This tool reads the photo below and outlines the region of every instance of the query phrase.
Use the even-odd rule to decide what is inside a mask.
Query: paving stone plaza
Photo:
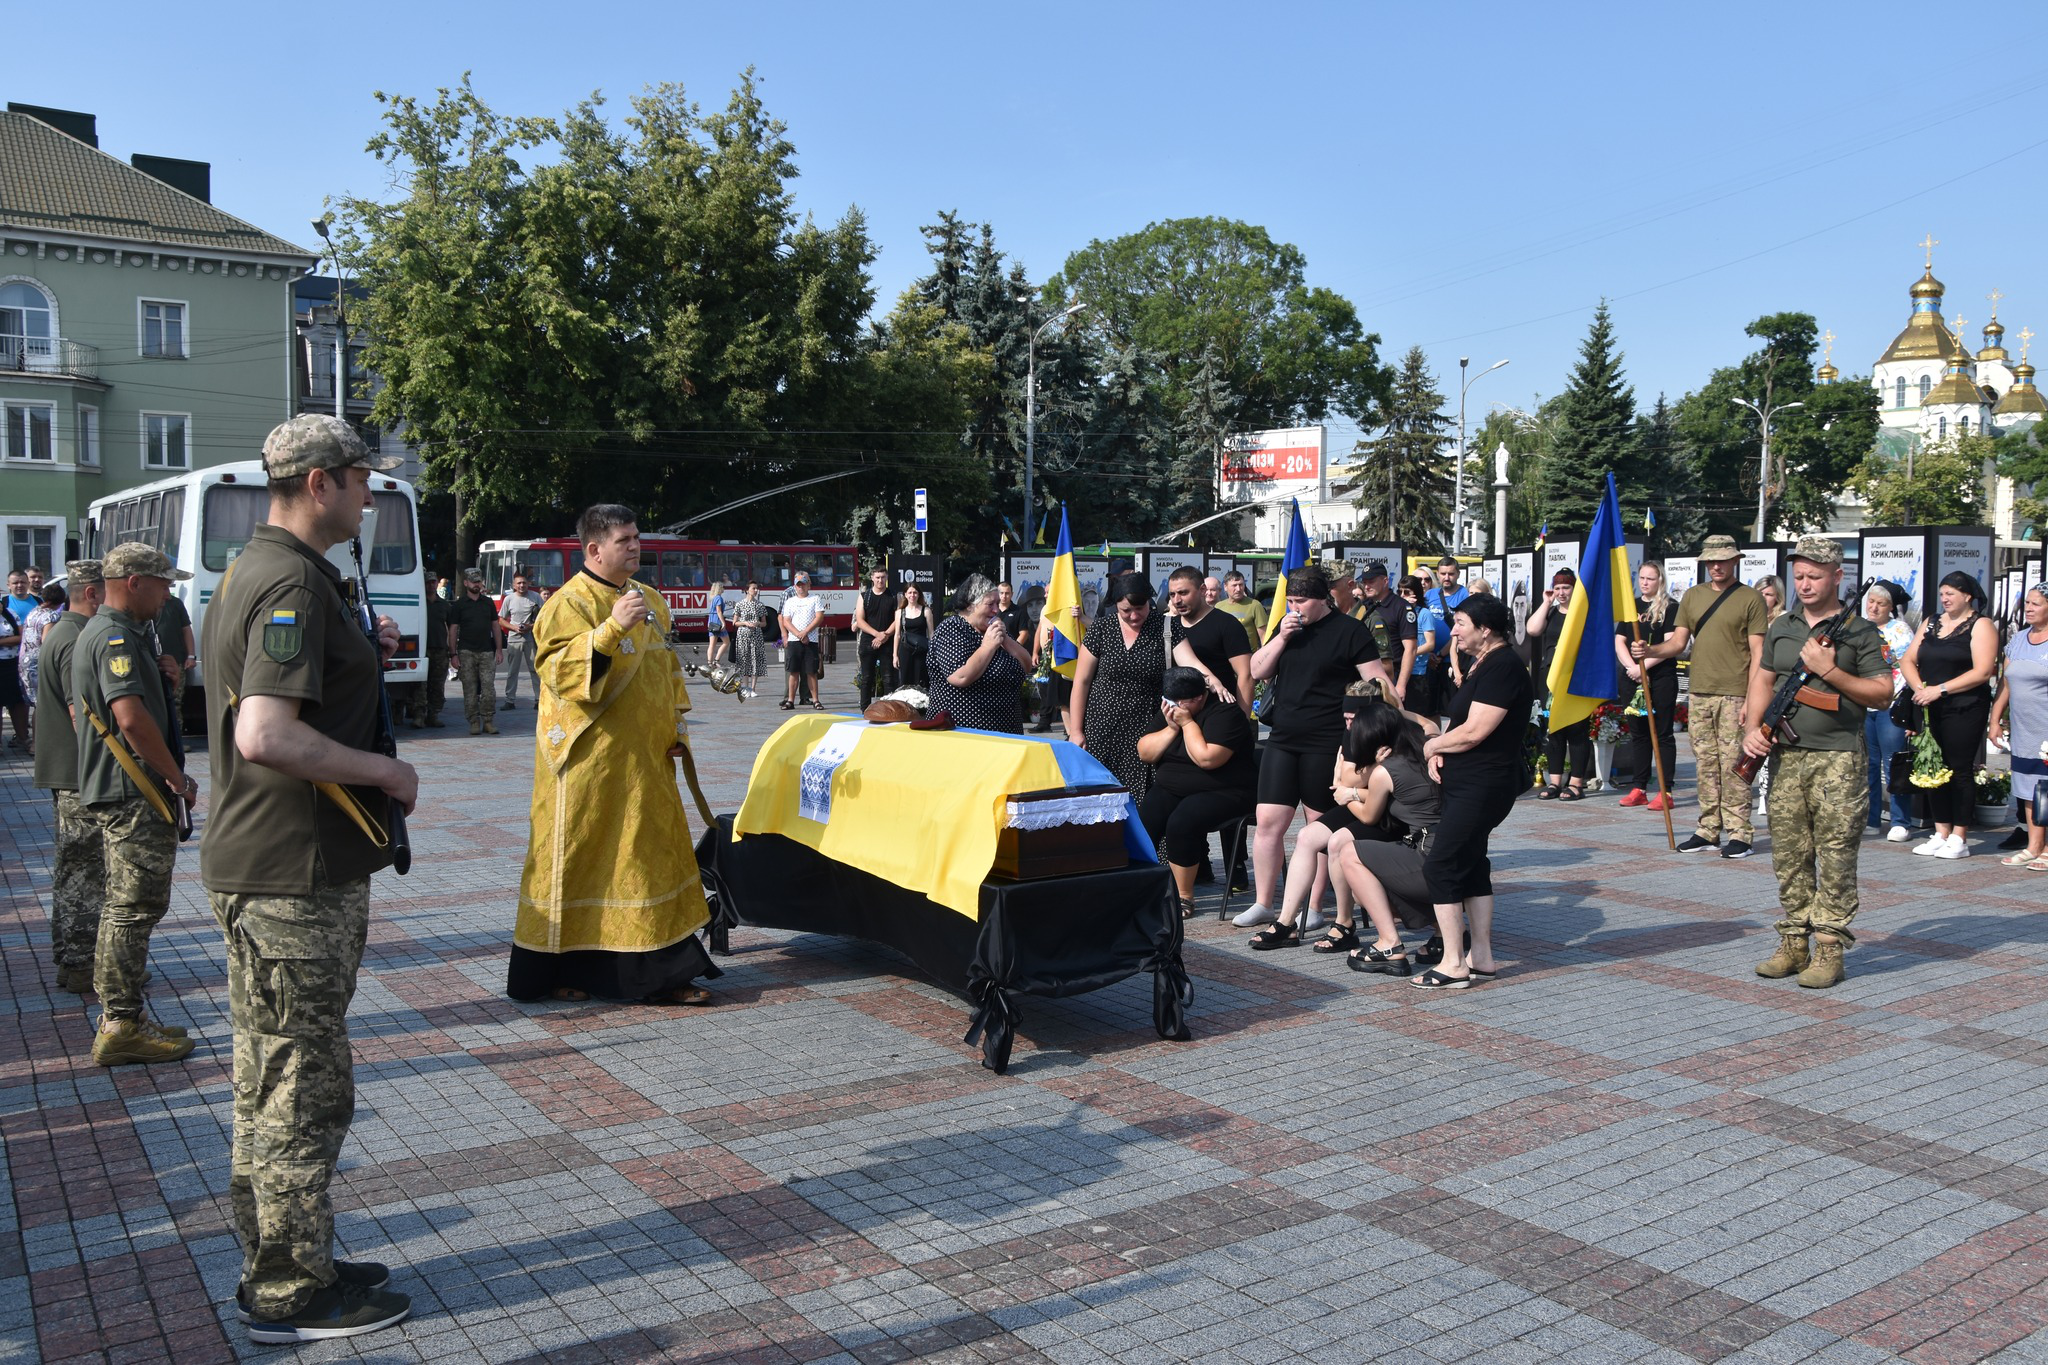
[[[1205,895],[1184,952],[1196,990],[1190,1043],[1157,1039],[1146,978],[1068,1001],[1028,999],[1010,1073],[993,1075],[961,1041],[967,1009],[889,952],[842,940],[740,929],[710,1010],[510,1003],[502,992],[531,780],[532,710],[502,714],[503,736],[471,739],[451,728],[399,735],[423,779],[411,876],[377,878],[371,940],[353,1013],[359,1101],[335,1194],[343,1249],[388,1263],[415,1316],[392,1332],[296,1349],[304,1360],[441,1361],[1878,1361],[2048,1360],[2048,877],[1865,842],[1859,939],[1845,985],[1821,993],[1752,975],[1776,942],[1770,863],[1669,855],[1655,814],[1524,801],[1495,840],[1501,979],[1466,992],[1427,994],[1301,949],[1254,955]],[[2,765],[6,1042],[0,1046],[0,1360],[206,1362],[257,1356],[231,1311],[240,1258],[226,1216],[230,1052],[222,949],[188,844],[154,952],[154,1009],[201,1040],[187,1064],[108,1071],[89,1063],[89,1018],[48,966],[48,805],[18,756]],[[785,713],[700,690],[693,733],[713,807],[737,809],[755,749]],[[826,702],[852,710],[851,668],[828,669]]]

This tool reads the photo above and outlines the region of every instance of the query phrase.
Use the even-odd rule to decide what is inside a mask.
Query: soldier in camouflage
[[[1764,638],[1763,668],[1751,681],[1745,713],[1753,722],[1743,741],[1744,750],[1773,764],[1770,834],[1782,912],[1779,950],[1755,969],[1764,978],[1795,976],[1800,987],[1829,988],[1844,979],[1843,954],[1855,941],[1851,925],[1858,908],[1857,857],[1868,799],[1864,723],[1867,710],[1891,702],[1891,677],[1881,636],[1873,625],[1854,612],[1844,613],[1840,598],[1842,553],[1839,543],[1822,535],[1801,538],[1789,556],[1795,604],[1769,625]],[[1789,717],[1798,739],[1773,738],[1760,723],[1780,682],[1803,668],[1814,690],[1838,695],[1836,711],[1802,703]],[[1838,618],[1831,643],[1815,638],[1815,627]]]
[[[94,956],[94,987],[102,1003],[102,1018],[93,1042],[93,1061],[106,1066],[181,1060],[193,1051],[192,1040],[150,1018],[144,1004],[148,951],[152,931],[168,910],[177,845],[176,805],[197,803],[198,790],[168,745],[168,711],[157,657],[145,630],[169,593],[172,580],[190,578],[153,547],[133,541],[115,546],[101,561],[105,605],[81,628],[71,654],[71,694],[79,768],[78,800],[100,828],[104,858],[105,892]]]
[[[104,853],[99,827],[78,801],[79,763],[71,694],[71,663],[77,636],[101,605],[104,586],[99,560],[75,560],[66,565],[67,610],[44,633],[38,680],[37,712],[42,719],[34,761],[34,785],[51,792],[54,809],[55,842],[51,912],[52,953],[59,989],[81,994],[92,989],[94,959],[105,885]]]
[[[353,1115],[353,1059],[346,1019],[367,934],[371,874],[389,865],[387,820],[391,801],[410,811],[418,790],[412,766],[373,751],[382,665],[400,644],[397,625],[381,617],[376,644],[363,635],[327,551],[355,536],[370,500],[369,474],[398,463],[372,455],[352,428],[338,419],[309,413],[276,427],[263,446],[270,497],[268,516],[223,578],[202,625],[215,810],[201,845],[201,877],[226,940],[234,1050],[234,1126],[229,1195],[244,1258],[236,1308],[256,1343],[285,1343],[360,1335],[394,1325],[409,1314],[409,1298],[388,1290],[385,1266],[335,1258],[330,1180]]]

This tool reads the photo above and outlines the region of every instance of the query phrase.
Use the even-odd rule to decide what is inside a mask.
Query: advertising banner
[[[1887,581],[1902,587],[1914,608],[1923,608],[1928,595],[1926,552],[1927,536],[1919,531],[1864,531],[1860,538],[1861,550],[1859,563],[1862,583]]]
[[[1540,581],[1531,600],[1549,587],[1558,569],[1568,569],[1577,576],[1584,545],[1576,540],[1556,540],[1547,542],[1542,549],[1542,563]]]
[[[1936,584],[1950,572],[1959,571],[1968,574],[1989,591],[1993,566],[1993,536],[1989,528],[1960,528],[1940,532],[1936,535],[1935,570],[1933,577]]]
[[[1025,607],[1028,619],[1035,625],[1041,613],[1047,594],[1054,562],[1054,556],[1042,554],[1005,556],[1004,573],[1006,579],[1012,584],[1014,600]]]
[[[1140,551],[1146,576],[1161,603],[1166,599],[1168,577],[1177,568],[1188,566],[1207,576],[1206,557],[1201,551],[1179,548],[1147,549]]]
[[[1699,561],[1689,556],[1681,556],[1663,561],[1668,592],[1675,600],[1700,582]]]
[[[1361,579],[1366,563],[1377,561],[1385,566],[1390,576],[1397,576],[1405,571],[1405,563],[1401,547],[1395,544],[1351,541],[1339,541],[1328,547],[1325,558],[1340,558],[1351,565]]]
[[[1506,557],[1497,556],[1484,559],[1480,564],[1465,566],[1465,584],[1470,589],[1483,580],[1488,585],[1491,592],[1498,596],[1503,590],[1506,573]]]
[[[1218,473],[1218,502],[1228,506],[1292,493],[1306,500],[1322,501],[1327,452],[1325,427],[1311,427],[1243,433],[1225,438]]]
[[[1533,550],[1509,551],[1505,558],[1504,582],[1499,586],[1500,594],[1509,611],[1515,642],[1520,644],[1525,636],[1526,620],[1539,593],[1535,580],[1537,552]]]
[[[936,602],[943,593],[942,572],[943,566],[941,556],[893,554],[888,557],[889,580],[892,591],[900,591],[905,584],[915,583],[928,601]]]
[[[1755,588],[1759,578],[1774,577],[1783,581],[1784,569],[1784,547],[1776,544],[1743,546],[1738,571],[1738,582]]]

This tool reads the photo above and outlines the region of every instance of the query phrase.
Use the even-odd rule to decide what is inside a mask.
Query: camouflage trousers
[[[1823,752],[1795,749],[1778,752],[1771,761],[1775,769],[1769,805],[1773,870],[1777,877],[1783,917],[1776,926],[1782,934],[1830,933],[1853,945],[1851,922],[1859,906],[1857,879],[1859,845],[1867,809],[1866,755],[1861,747],[1850,752]]]
[[[414,694],[412,719],[417,723],[424,723],[430,718],[438,719],[445,706],[446,694],[446,677],[450,658],[446,651],[429,651],[426,656],[425,678]]]
[[[98,824],[103,842],[105,893],[96,942],[93,984],[107,1019],[135,1019],[143,1013],[150,937],[168,909],[177,847],[176,832],[144,798],[133,797],[115,803],[90,807],[90,814]]]
[[[495,720],[496,701],[494,652],[489,650],[478,651],[462,650],[458,652],[458,664],[466,719],[473,723]]]
[[[225,936],[233,1046],[234,1115],[230,1192],[235,1228],[244,1253],[243,1285],[257,1317],[288,1316],[317,1290],[335,1282],[330,1182],[354,1113],[353,1060],[346,1020],[368,931],[369,879],[335,884],[317,880],[312,895],[288,897],[212,892],[208,897]]]
[[[1747,843],[1754,842],[1751,788],[1734,773],[1741,754],[1742,730],[1736,718],[1746,699],[1732,696],[1695,695],[1690,699],[1687,729],[1696,762],[1699,814],[1696,831],[1700,838],[1718,842],[1725,835]]]
[[[106,884],[103,842],[100,825],[78,801],[76,791],[53,791],[55,842],[51,915],[52,958],[57,968],[89,968],[94,962]]]

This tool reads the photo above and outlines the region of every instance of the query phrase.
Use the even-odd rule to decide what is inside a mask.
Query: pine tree
[[[1355,451],[1358,470],[1353,479],[1361,536],[1395,542],[1420,553],[1442,550],[1451,534],[1455,471],[1446,450],[1451,419],[1442,412],[1444,401],[1420,347],[1414,347],[1404,356],[1385,407],[1387,420],[1379,436],[1360,442]]]
[[[1707,533],[1707,521],[1699,506],[1698,480],[1692,462],[1677,439],[1674,412],[1661,392],[1651,412],[1640,417],[1637,423],[1635,473],[1646,484],[1640,504],[1630,498],[1631,489],[1623,489],[1625,520],[1632,532],[1642,524],[1632,520],[1636,505],[1655,511],[1656,525],[1645,532],[1646,557],[1661,560],[1675,553],[1696,549]]]
[[[1628,483],[1640,498],[1643,481],[1638,472],[1633,388],[1623,378],[1622,357],[1616,349],[1609,310],[1603,299],[1560,402],[1558,426],[1543,468],[1543,513],[1556,537],[1578,537],[1588,530],[1605,492],[1606,475],[1613,471],[1619,484]]]

